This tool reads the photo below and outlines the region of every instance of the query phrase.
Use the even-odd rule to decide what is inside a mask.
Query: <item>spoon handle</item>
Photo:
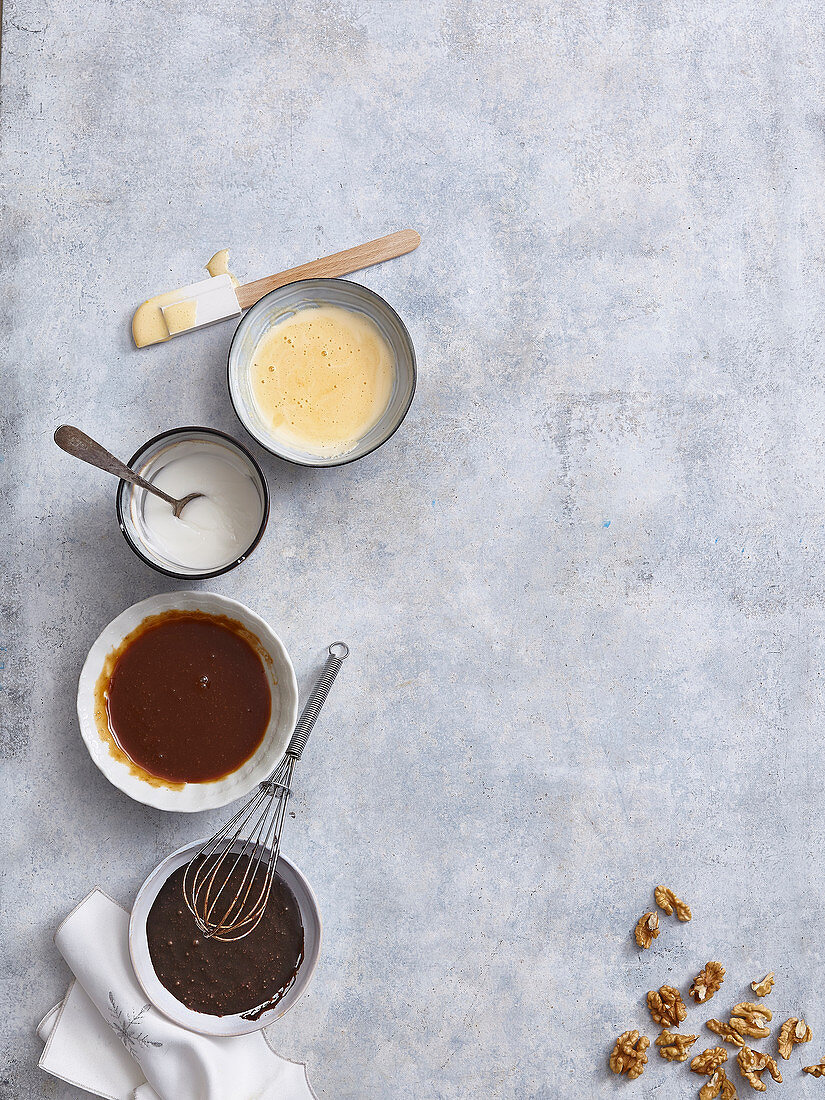
[[[154,494],[173,506],[177,505],[177,500],[143,479],[99,444],[79,429],[69,425],[62,425],[55,430],[54,439],[58,446],[72,456]]]

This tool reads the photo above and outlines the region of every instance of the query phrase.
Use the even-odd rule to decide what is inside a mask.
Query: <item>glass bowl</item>
[[[377,449],[391,437],[405,418],[413,399],[417,377],[415,352],[408,330],[394,309],[380,296],[362,285],[344,279],[310,279],[285,285],[264,296],[242,318],[234,335],[228,355],[228,387],[234,409],[243,426],[261,446],[281,458],[298,465],[314,467],[334,467],[355,461]],[[340,455],[322,457],[296,448],[275,437],[261,416],[254,399],[250,374],[254,350],[261,339],[273,325],[304,307],[336,306],[365,315],[376,325],[393,352],[395,372],[393,388],[387,408],[378,421],[350,450]]]
[[[182,427],[164,432],[145,443],[129,460],[128,465],[145,480],[152,481],[162,467],[174,458],[183,457],[206,444],[219,449],[248,474],[257,491],[260,503],[260,523],[254,537],[242,554],[220,567],[206,570],[186,566],[170,558],[153,540],[144,518],[145,490],[121,480],[117,491],[116,504],[119,526],[129,546],[139,558],[156,570],[170,577],[189,580],[216,577],[236,567],[248,557],[261,540],[269,517],[269,492],[265,476],[251,453],[239,442],[219,430],[205,427]]]

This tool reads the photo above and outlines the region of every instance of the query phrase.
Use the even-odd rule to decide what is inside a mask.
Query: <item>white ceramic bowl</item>
[[[176,999],[157,978],[150,957],[146,932],[147,918],[159,891],[170,875],[190,860],[206,841],[198,840],[179,849],[160,863],[145,881],[138,894],[133,907],[129,927],[129,949],[135,973],[147,997],[156,1008],[180,1026],[202,1034],[225,1036],[241,1035],[262,1029],[285,1014],[296,1002],[308,986],[320,956],[322,926],[318,904],[308,882],[297,867],[280,853],[277,868],[279,874],[292,891],[298,904],[304,929],[304,957],[294,982],[278,1003],[255,1020],[246,1019],[240,1014],[216,1016],[193,1011]]]
[[[120,614],[105,628],[90,650],[80,675],[77,702],[80,731],[94,763],[113,784],[136,801],[164,810],[191,812],[221,807],[245,795],[272,772],[283,755],[297,721],[298,691],[293,666],[282,642],[265,621],[239,602],[209,592],[174,592],[155,596],[135,604]],[[109,743],[99,731],[95,717],[95,689],[107,657],[145,618],[171,610],[199,611],[209,614],[224,615],[239,622],[256,637],[271,662],[264,662],[272,697],[272,713],[262,743],[250,759],[229,775],[219,780],[184,784],[178,788],[153,784],[110,752]]]

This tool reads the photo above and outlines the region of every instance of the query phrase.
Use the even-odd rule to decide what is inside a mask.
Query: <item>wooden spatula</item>
[[[333,278],[343,276],[413,251],[420,244],[420,236],[415,230],[407,229],[236,287],[230,275],[224,274],[151,298],[138,307],[132,322],[132,331],[135,344],[140,347],[166,341],[174,336],[238,316],[271,291],[294,281],[313,278]]]

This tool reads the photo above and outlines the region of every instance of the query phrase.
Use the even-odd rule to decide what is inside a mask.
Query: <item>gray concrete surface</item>
[[[815,1096],[821,1085],[798,1070],[825,1053],[822,929],[825,422],[823,332],[825,281],[825,13],[819,4],[729,0],[656,5],[573,0],[550,3],[216,0],[211,3],[6,0],[0,114],[2,212],[2,680],[4,889],[0,1018],[9,1050],[0,1078],[3,1099],[79,1097],[38,1070],[34,1024],[68,984],[50,936],[59,919],[96,882],[126,904],[158,859],[220,818],[171,816],[130,803],[93,768],[77,732],[73,699],[79,667],[99,629],[131,602],[174,586],[131,556],[114,523],[113,484],[57,452],[50,435],[61,420],[77,423],[124,455],[166,427],[203,422],[240,434],[224,386],[228,325],[140,353],[131,346],[127,319],[143,296],[193,280],[214,249],[229,244],[237,274],[249,279],[410,224],[424,235],[418,253],[361,276],[401,311],[419,350],[420,388],[406,425],[385,448],[354,466],[318,473],[289,467],[256,450],[272,483],[273,515],[265,542],[247,565],[208,586],[250,604],[284,636],[305,691],[330,640],[345,636],[354,650],[305,757],[286,846],[316,887],[325,919],[324,956],[308,996],[271,1033],[278,1050],[306,1062],[319,1099],[695,1097],[699,1078],[652,1055],[644,1077],[626,1085],[605,1070],[614,1036],[648,1022],[642,996],[665,981],[683,987],[711,957],[729,969],[713,1011],[723,1015],[752,979],[774,969],[776,1018],[805,1013],[815,1040],[785,1068],[784,1096]],[[651,952],[637,952],[630,931],[663,880],[694,905],[692,924],[668,922]],[[687,1022],[711,1046],[700,1011]]]

